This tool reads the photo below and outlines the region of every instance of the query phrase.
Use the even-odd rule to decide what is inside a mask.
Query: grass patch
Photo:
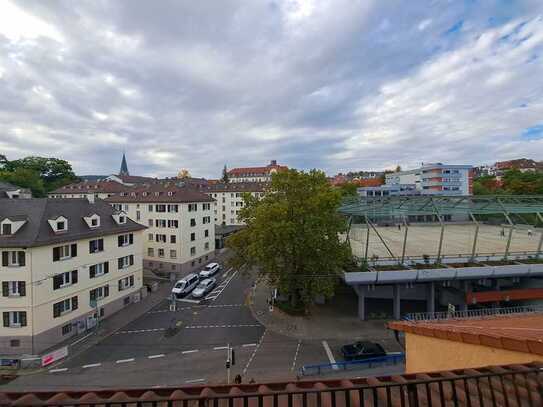
[[[484,261],[484,264],[489,265],[499,266],[504,265],[513,265],[518,264],[514,261],[508,260],[494,260],[490,261]]]
[[[543,258],[538,258],[540,259],[535,258],[531,258],[529,259],[522,259],[516,260],[516,262],[526,264],[542,264],[543,262]]]
[[[434,269],[447,268],[445,265],[436,263],[434,264],[428,264],[418,263],[413,265],[412,266],[412,267],[419,270],[420,269]]]
[[[455,268],[472,267],[480,267],[484,266],[484,265],[480,263],[470,262],[466,262],[464,263],[447,263],[447,267],[448,266]]]
[[[408,270],[408,268],[402,265],[397,264],[393,265],[382,265],[374,266],[371,268],[377,271],[385,271],[404,270]]]

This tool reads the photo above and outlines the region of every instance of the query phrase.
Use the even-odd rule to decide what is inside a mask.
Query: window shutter
[[[9,252],[5,251],[3,251],[2,254],[2,266],[6,267],[8,266],[9,256]]]
[[[55,290],[59,288],[62,282],[62,277],[59,275],[57,275],[53,277],[53,289]]]
[[[118,258],[118,268],[119,270],[123,268],[122,265],[123,263],[122,258]]]
[[[71,305],[72,303],[71,309],[73,310],[77,310],[78,308],[78,298],[79,297],[75,296],[71,298]]]
[[[59,261],[60,257],[60,247],[54,247],[53,250],[53,261]]]
[[[23,327],[27,326],[27,320],[26,313],[27,312],[23,311],[19,313],[20,319],[20,323],[21,327]]]
[[[122,280],[118,280],[118,290],[121,291],[122,291]]]
[[[93,245],[94,241],[89,241],[89,253],[93,253],[94,249]]]
[[[105,285],[107,286],[104,286],[104,297],[108,297],[109,295],[109,285]]]
[[[134,265],[134,255],[130,255],[129,258],[129,263],[130,265]]]
[[[99,239],[98,242],[98,247],[100,251],[103,251],[104,249],[104,243],[103,239]]]
[[[129,235],[129,244],[133,244],[133,235],[131,232]]]
[[[120,234],[118,237],[118,247],[121,247],[122,245],[122,237]]]
[[[26,296],[26,285],[25,281],[20,281],[19,284],[19,292],[22,297]]]
[[[18,260],[19,266],[25,266],[25,252],[23,251],[19,251],[18,254]]]
[[[4,297],[8,297],[9,295],[9,283],[7,282],[2,282],[2,294]]]
[[[106,261],[104,264],[104,274],[108,273],[109,271],[109,261]]]
[[[130,286],[133,286],[134,284],[134,276],[130,276],[129,278],[129,282]]]
[[[9,327],[10,325],[10,323],[9,312],[3,312],[3,326],[5,327]]]
[[[60,303],[56,303],[54,304],[53,305],[53,314],[54,318],[59,317],[60,315]]]
[[[96,273],[96,267],[97,266],[94,265],[90,266],[89,271],[89,278],[91,278],[91,279],[95,277]]]
[[[77,257],[77,244],[72,244],[71,247],[71,257]]]
[[[76,284],[78,281],[78,272],[77,270],[73,270],[71,273],[71,282],[72,284]]]

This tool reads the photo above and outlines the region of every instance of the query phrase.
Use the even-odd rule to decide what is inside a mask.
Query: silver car
[[[210,278],[200,281],[200,282],[198,286],[192,291],[192,296],[195,298],[200,298],[204,296],[212,290],[216,285],[216,279],[214,278]]]

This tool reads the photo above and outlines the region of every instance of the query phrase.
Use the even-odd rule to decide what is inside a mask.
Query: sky
[[[262,0],[90,1],[0,0],[0,153],[14,159],[30,155],[51,156],[69,160],[77,174],[108,174],[118,172],[124,150],[132,175],[172,176],[185,167],[194,176],[218,178],[224,165],[231,167],[266,165],[271,159],[298,169],[320,168],[331,174],[363,169],[376,170],[395,167],[412,168],[423,162],[478,164],[521,157],[543,160],[543,2],[539,0],[397,0]]]

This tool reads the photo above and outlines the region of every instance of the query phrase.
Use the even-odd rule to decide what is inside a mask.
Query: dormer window
[[[112,215],[112,216],[117,224],[125,224],[127,223],[127,219],[126,214],[125,212],[119,212]]]
[[[49,219],[48,222],[51,227],[55,233],[63,233],[67,231],[68,229],[68,219],[63,216],[57,216],[59,217]]]
[[[98,219],[94,218],[92,219],[91,220],[91,226],[93,227],[97,227],[98,225]]]
[[[168,191],[168,196],[173,196],[173,192],[172,191]]]
[[[6,223],[2,225],[2,235],[11,235],[12,233],[12,227],[11,223]]]
[[[143,196],[147,196],[149,194],[147,192],[143,192],[142,194]]]
[[[57,231],[62,231],[66,230],[66,223],[63,221],[59,221],[56,223],[57,229]]]
[[[126,223],[126,217],[124,216],[119,216],[119,223],[122,224]]]
[[[84,220],[90,228],[98,228],[100,225],[100,216],[96,214],[92,214],[83,218]]]

